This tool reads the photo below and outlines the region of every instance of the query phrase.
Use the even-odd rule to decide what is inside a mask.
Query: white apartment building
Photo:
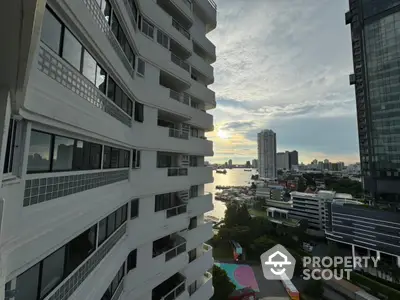
[[[290,164],[290,152],[286,151],[287,152],[278,152],[277,155],[277,169],[280,170],[289,170],[291,169]]]
[[[0,152],[1,177],[0,202],[0,300],[162,300],[209,300],[213,294],[212,277],[209,271],[213,265],[212,248],[204,243],[212,237],[212,224],[204,221],[203,214],[213,209],[212,195],[204,193],[204,184],[213,182],[212,169],[204,166],[204,157],[213,155],[212,142],[205,138],[204,133],[213,129],[213,117],[207,111],[216,107],[215,93],[206,86],[214,82],[212,63],[216,60],[215,47],[206,36],[216,25],[216,4],[211,0],[49,0],[1,1],[0,6],[0,26],[8,32],[0,31],[3,42],[0,52],[0,125],[2,134]]]
[[[258,141],[258,168],[259,176],[263,178],[276,179],[276,159],[277,161],[276,154],[276,148],[277,150],[276,141],[276,134],[271,130],[263,130],[257,135]]]

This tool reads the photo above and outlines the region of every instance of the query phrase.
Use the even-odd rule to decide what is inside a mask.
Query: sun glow
[[[224,139],[228,139],[229,137],[228,133],[227,132],[222,130],[218,130],[217,134],[219,138]]]

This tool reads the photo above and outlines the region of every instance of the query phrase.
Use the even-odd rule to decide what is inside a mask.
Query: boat
[[[216,173],[225,174],[228,172],[224,169],[225,170],[216,170]]]
[[[253,169],[244,169],[244,171],[249,172],[253,171],[251,170]]]

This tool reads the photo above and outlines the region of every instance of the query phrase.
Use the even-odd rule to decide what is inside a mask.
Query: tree
[[[231,282],[228,276],[224,270],[219,267],[214,265],[213,268],[212,272],[213,278],[214,294],[212,298],[210,299],[215,300],[217,300],[228,299],[229,297],[235,289],[235,285]]]
[[[270,239],[268,236],[264,235],[254,240],[250,247],[255,256],[259,256],[266,251],[276,245],[276,242]]]
[[[309,280],[304,290],[304,293],[309,296],[314,297],[317,299],[322,299],[324,292],[323,284],[321,280]]]
[[[227,205],[227,208],[225,212],[225,217],[224,219],[225,227],[230,228],[232,228],[236,226],[248,226],[251,219],[251,217],[245,204],[239,204],[235,202],[232,202]]]

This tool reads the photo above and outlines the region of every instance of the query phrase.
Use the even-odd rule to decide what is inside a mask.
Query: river
[[[255,168],[250,172],[245,171],[241,168],[239,169],[227,169],[227,174],[223,174],[217,173],[213,170],[214,182],[205,185],[205,192],[213,193],[213,197],[217,191],[215,187],[218,185],[227,186],[239,186],[250,185],[251,179],[251,175],[257,173]],[[213,200],[214,206],[214,210],[206,215],[211,215],[218,218],[223,218],[226,208],[224,203],[220,201]]]

